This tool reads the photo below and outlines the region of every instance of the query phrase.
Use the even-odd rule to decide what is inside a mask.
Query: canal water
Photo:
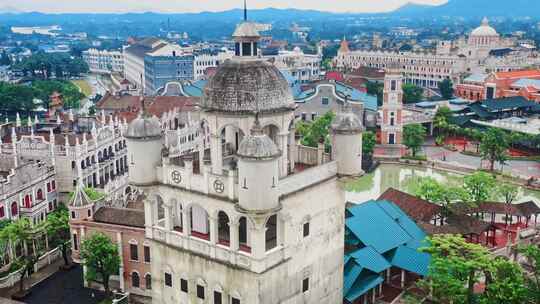
[[[421,177],[430,176],[441,182],[451,185],[458,185],[462,183],[464,175],[428,168],[424,168],[413,166],[390,164],[382,164],[373,172],[354,180],[345,182],[344,187],[346,190],[346,199],[350,202],[360,203],[372,199],[376,199],[385,191],[390,187],[413,194],[415,182]],[[533,191],[520,187],[520,195],[515,202],[518,203],[532,200],[540,205],[540,191]]]

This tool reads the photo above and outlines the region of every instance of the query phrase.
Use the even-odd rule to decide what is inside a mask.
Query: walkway
[[[25,299],[24,302],[30,304],[40,304],[44,303],[51,304],[70,304],[74,303],[81,304],[96,304],[103,300],[104,296],[102,292],[83,287],[83,280],[82,267],[79,265],[68,271],[61,271],[57,272],[47,279],[32,288],[32,292],[30,296]]]
[[[489,162],[485,160],[483,162],[480,157],[465,155],[458,152],[451,151],[439,146],[431,145],[428,143],[423,149],[428,159],[433,160],[441,160],[445,159],[447,162],[471,168],[480,168],[489,169]],[[525,161],[509,160],[502,168],[504,172],[510,173],[513,175],[519,175],[527,178],[532,176],[539,178],[540,176],[540,162],[532,161]],[[500,164],[496,163],[494,167],[498,170],[502,170]]]

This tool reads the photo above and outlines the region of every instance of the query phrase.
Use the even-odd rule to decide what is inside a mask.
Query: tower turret
[[[341,111],[336,116],[331,125],[332,137],[332,159],[337,161],[338,167],[338,175],[351,176],[358,176],[363,174],[362,165],[362,139],[363,125],[359,118],[352,111],[351,106],[347,100],[345,100]]]
[[[403,91],[402,89],[403,77],[396,64],[388,67],[385,76],[384,83],[382,112],[381,133],[381,143],[385,145],[401,145],[403,128],[402,122],[403,100]]]
[[[277,187],[279,175],[279,167],[278,160],[281,154],[279,150],[272,140],[262,130],[259,121],[257,116],[251,131],[251,134],[245,137],[240,144],[237,154],[239,158],[238,164],[239,184],[239,206],[246,211],[251,211],[258,212],[274,210],[278,208],[279,204]]]

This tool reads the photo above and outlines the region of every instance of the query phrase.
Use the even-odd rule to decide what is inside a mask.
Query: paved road
[[[440,147],[428,145],[430,146],[424,146],[423,148],[428,159],[441,160],[446,159],[446,161],[469,167],[480,168],[480,167],[489,168],[489,162],[485,160],[483,161],[478,157],[466,155],[457,152],[453,152]],[[530,161],[518,161],[513,160],[507,161],[503,168],[503,172],[510,172],[514,175],[519,175],[527,177],[533,176],[536,177],[540,177],[540,162]],[[502,168],[497,162],[495,166],[498,171]]]
[[[67,272],[59,271],[47,279],[32,288],[32,294],[23,301],[29,304],[75,304],[97,304],[104,298],[102,293],[83,287],[82,272],[82,268],[78,266]]]

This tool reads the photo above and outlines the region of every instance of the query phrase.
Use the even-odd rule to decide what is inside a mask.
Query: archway
[[[221,211],[218,214],[218,243],[225,246],[230,246],[230,231],[229,218],[225,212]]]
[[[208,214],[205,209],[197,205],[192,205],[189,210],[190,218],[190,228],[192,236],[206,240],[210,240],[209,223],[209,219]]]
[[[251,249],[249,240],[248,229],[248,223],[247,218],[244,216],[239,219],[238,232],[239,236],[239,250],[247,253],[251,253]]]
[[[276,247],[277,247],[277,215],[273,214],[275,215],[270,216],[267,221],[265,227],[265,247],[266,251],[268,251]]]

